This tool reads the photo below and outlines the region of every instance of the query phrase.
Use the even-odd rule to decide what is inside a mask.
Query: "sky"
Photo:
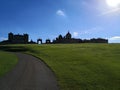
[[[109,43],[120,43],[120,24],[119,26],[120,20],[120,0],[0,0],[0,41],[5,40],[7,39],[8,35],[9,32],[13,32],[15,34],[21,34],[25,33],[29,34],[30,40],[37,41],[38,38],[42,38],[44,42],[47,38],[52,40],[54,39],[60,34],[64,36],[68,31],[71,33],[73,38],[89,39],[92,38],[104,38],[109,40]]]

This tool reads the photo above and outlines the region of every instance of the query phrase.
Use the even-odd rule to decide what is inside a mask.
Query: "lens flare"
[[[118,7],[120,4],[120,0],[106,0],[107,5],[108,5],[112,7]]]

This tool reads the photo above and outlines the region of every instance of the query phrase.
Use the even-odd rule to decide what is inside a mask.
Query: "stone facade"
[[[108,40],[106,39],[99,38],[95,39],[95,38],[89,40],[85,39],[86,40],[72,38],[72,36],[69,31],[64,37],[61,35],[59,35],[55,40],[54,39],[52,43],[54,44],[59,43],[108,43]]]
[[[27,34],[20,35],[18,34],[14,35],[13,33],[9,33],[8,36],[8,42],[12,44],[27,44],[29,39],[29,35]]]
[[[58,44],[56,43],[60,44],[58,43],[62,44],[66,44],[69,43],[67,44],[71,43],[69,44],[74,43],[108,43],[108,40],[107,39],[97,38],[98,39],[94,38],[91,39],[87,40],[89,39],[84,39],[84,40],[77,38],[79,39],[73,38],[72,37],[72,36],[70,32],[68,32],[65,36],[59,35],[55,40],[51,41],[50,39],[46,39],[45,45],[46,44]],[[18,34],[8,33],[8,40],[3,40],[5,41],[0,42],[0,44],[45,44],[41,41],[43,40],[39,38],[38,40],[37,38],[37,43],[31,40],[29,43],[29,35],[28,34],[24,34],[22,35]]]

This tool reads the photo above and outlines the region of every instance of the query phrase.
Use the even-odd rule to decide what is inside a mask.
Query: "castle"
[[[29,36],[27,35],[29,34],[18,35],[20,34],[14,35],[13,33],[9,33],[8,36],[8,41],[12,43],[17,43],[17,44],[21,43],[25,44],[28,43]]]
[[[69,31],[64,37],[61,35],[60,35],[55,39],[57,40],[53,40],[53,43],[81,43],[82,41],[83,40],[79,39],[72,38],[72,36]]]
[[[89,40],[85,39],[84,40],[80,39],[72,38],[72,36],[70,32],[68,32],[65,36],[59,35],[56,39],[51,42],[51,40],[50,39],[46,39],[45,45],[46,44],[64,44],[69,43],[67,44],[72,43],[108,43],[108,40],[106,39],[99,38],[95,39],[95,38]],[[31,40],[29,43],[29,35],[27,34],[19,35],[21,34],[15,34],[14,36],[14,34],[10,32],[9,34],[8,32],[8,40],[3,40],[5,41],[0,42],[2,44],[37,44],[38,43],[39,45],[39,41],[42,45],[43,44],[42,41],[42,39],[37,39],[37,43]]]
[[[10,32],[9,34],[8,32],[8,40],[3,41],[0,43],[7,44],[27,44],[29,40],[29,35],[28,34],[24,34],[22,35],[18,34],[14,35],[14,34]]]
[[[52,43],[54,44],[59,43],[108,43],[108,40],[106,39],[99,38],[95,39],[95,38],[89,40],[85,39],[84,40],[80,39],[78,39],[72,38],[72,36],[69,31],[64,37],[61,35],[59,35],[55,40],[54,39]]]

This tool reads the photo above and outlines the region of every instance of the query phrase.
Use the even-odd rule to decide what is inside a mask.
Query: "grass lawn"
[[[9,71],[16,65],[17,61],[17,57],[14,55],[6,52],[0,51],[0,77],[7,73]]]
[[[15,48],[14,47],[24,48],[25,50],[25,52],[30,53],[40,58],[54,71],[59,83],[61,90],[120,90],[120,44],[56,44],[52,45],[25,45],[9,46],[10,50],[14,50],[15,52]]]

